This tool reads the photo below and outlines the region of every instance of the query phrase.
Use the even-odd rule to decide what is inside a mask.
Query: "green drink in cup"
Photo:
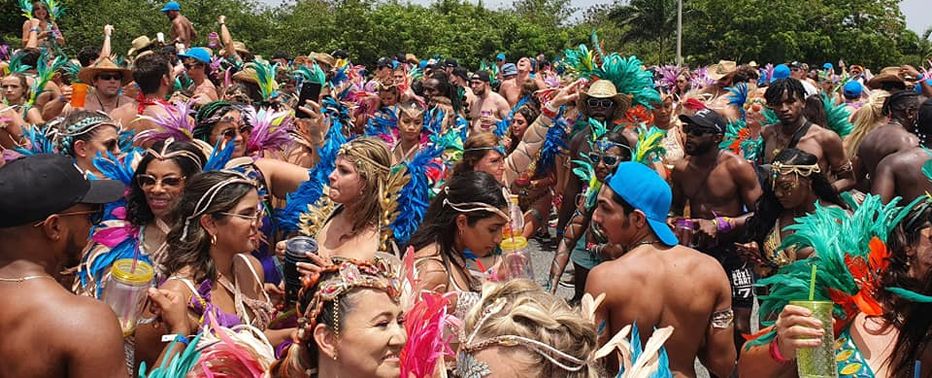
[[[832,328],[832,312],[834,303],[830,301],[790,301],[790,305],[802,307],[809,309],[812,313],[814,318],[818,319],[823,325],[825,331],[822,337],[822,342],[819,347],[811,348],[801,348],[797,350],[797,360],[798,374],[800,378],[817,378],[838,377],[834,349],[834,334]]]

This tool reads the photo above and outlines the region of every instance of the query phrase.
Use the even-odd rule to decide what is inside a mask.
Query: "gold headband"
[[[771,166],[771,170],[774,176],[779,175],[783,175],[796,174],[804,177],[808,177],[814,173],[821,173],[821,169],[818,164],[806,165],[797,165],[785,164],[778,162],[774,162]]]
[[[339,155],[352,158],[356,168],[366,173],[380,173],[387,174],[390,172],[390,168],[373,160],[373,159],[367,157],[360,153],[354,153],[354,151],[358,150],[360,147],[352,142],[349,142],[341,146],[337,154]]]
[[[200,171],[203,167],[200,158],[195,154],[189,151],[184,150],[180,150],[172,152],[167,151],[170,145],[174,142],[174,138],[168,138],[159,152],[149,148],[146,153],[161,161],[162,161],[178,157],[182,157],[192,160]]]

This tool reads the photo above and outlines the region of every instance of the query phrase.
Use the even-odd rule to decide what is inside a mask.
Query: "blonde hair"
[[[597,347],[597,337],[594,324],[577,310],[570,307],[565,301],[546,292],[534,282],[524,279],[519,279],[500,284],[490,284],[485,286],[481,300],[470,312],[465,319],[464,330],[466,335],[473,335],[472,339],[479,343],[498,336],[509,335],[535,340],[583,361],[589,361],[589,356]],[[599,377],[598,363],[591,362],[578,371],[569,371],[557,366],[542,355],[519,343],[513,347],[526,348],[526,353],[533,361],[528,367],[534,370],[528,372],[528,376],[579,378]],[[499,303],[504,303],[504,308],[490,316],[486,309],[495,306]],[[498,344],[499,347],[512,347]]]
[[[362,231],[366,226],[378,225],[381,214],[379,192],[388,179],[391,167],[391,155],[385,143],[377,138],[365,137],[355,139],[342,146],[338,155],[352,162],[362,180],[362,193],[358,201],[357,212],[353,221],[353,232]]]
[[[890,96],[889,92],[881,90],[875,90],[869,96],[866,103],[854,113],[852,122],[854,126],[851,134],[846,137],[844,141],[844,146],[846,154],[849,159],[855,156],[858,148],[866,135],[871,131],[882,125],[886,118],[882,111],[885,100]]]

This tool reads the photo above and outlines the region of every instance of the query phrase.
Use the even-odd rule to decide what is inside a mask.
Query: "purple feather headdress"
[[[673,91],[676,86],[676,79],[683,71],[681,67],[673,65],[665,65],[658,68],[658,78],[655,82],[655,85],[667,92]]]
[[[709,78],[707,71],[707,67],[702,67],[693,71],[692,75],[690,80],[691,88],[696,89],[700,89],[705,88],[713,84],[715,81]]]
[[[194,112],[192,108],[193,102],[182,102],[174,105],[170,104],[156,103],[162,111],[158,116],[139,116],[139,119],[147,120],[154,123],[159,128],[144,131],[136,135],[134,141],[138,144],[142,144],[153,143],[171,138],[180,141],[190,141],[194,139],[194,130],[196,125],[193,120],[193,116]]]
[[[246,142],[246,153],[251,156],[260,154],[264,151],[271,150],[283,150],[292,140],[289,133],[293,128],[293,119],[288,112],[276,112],[272,109],[262,108],[257,111],[252,107],[247,107],[244,116],[248,122],[252,127],[249,138]]]

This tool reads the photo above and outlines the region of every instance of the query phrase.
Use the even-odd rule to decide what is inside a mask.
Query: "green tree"
[[[626,4],[617,6],[610,10],[608,18],[628,30],[622,35],[622,40],[626,42],[657,42],[657,49],[658,63],[665,63],[672,54],[668,54],[671,47],[669,42],[675,38],[677,15],[677,0],[631,0]]]

